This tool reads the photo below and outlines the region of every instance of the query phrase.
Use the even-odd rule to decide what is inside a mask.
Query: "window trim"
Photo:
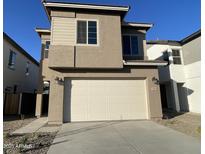
[[[181,48],[171,48],[171,52],[172,60],[173,61],[172,64],[175,65],[183,65],[184,63],[183,64],[182,52]],[[174,64],[174,59],[175,57],[178,58],[176,57],[180,58],[181,62],[181,64]],[[180,55],[178,56],[173,56],[172,51],[174,50],[178,50]]]
[[[139,52],[139,35],[135,34],[122,34],[122,50],[123,48],[123,36],[129,36],[130,38],[130,44],[131,54],[129,55],[123,54],[123,56],[139,56],[140,55]],[[137,37],[138,47],[137,45],[138,49],[138,54],[136,54],[132,55],[132,47],[131,40],[131,36],[136,36]],[[124,52],[124,51],[123,50],[123,52]]]
[[[46,39],[48,40],[45,40],[45,46],[43,51],[43,55],[42,59],[48,59],[49,49],[49,48],[47,50],[46,46],[46,42],[49,41],[50,43],[49,47],[51,44],[51,40],[50,39]],[[47,57],[45,57],[45,52],[47,52]]]
[[[75,24],[76,22],[75,29],[76,27],[75,40],[75,46],[87,46],[98,47],[99,45],[99,37],[100,39],[99,34],[99,20],[97,19],[85,19],[77,18]],[[86,26],[87,29],[85,30],[87,30],[86,35],[87,33],[86,42],[85,44],[81,43],[77,43],[77,32],[78,34],[77,27],[77,22],[80,21],[86,21],[87,28]],[[96,28],[97,40],[97,44],[88,44],[88,27],[89,29],[88,25],[88,21],[95,21],[96,23]]]
[[[10,49],[9,52],[10,50],[9,55],[9,57],[8,68],[12,70],[15,70],[16,60],[17,53],[14,51]],[[15,59],[14,64],[10,63],[10,58],[11,54],[10,56],[11,52],[13,56],[13,53],[15,55]]]
[[[31,74],[29,72],[30,68],[29,70],[30,66],[30,62],[28,60],[26,63],[26,70],[25,75],[28,76]],[[28,71],[27,72],[27,70],[28,70]]]

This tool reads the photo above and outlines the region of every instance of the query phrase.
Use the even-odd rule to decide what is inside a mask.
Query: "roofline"
[[[199,29],[199,30],[186,37],[179,42],[183,45],[199,37],[200,35],[201,37],[201,29]]]
[[[154,24],[150,23],[144,23],[130,22],[124,22],[123,21],[122,26],[127,27],[135,27],[146,28],[144,29],[148,30],[154,26]]]
[[[169,63],[167,62],[162,61],[162,62],[150,60],[151,61],[129,61],[131,62],[127,61],[123,61],[123,65],[130,66],[165,66]]]
[[[3,37],[10,43],[15,47],[25,56],[35,64],[38,66],[39,66],[39,62],[36,60],[27,52],[19,45],[10,37],[4,32],[3,33]]]
[[[150,40],[146,42],[148,43],[146,44],[157,44],[166,45],[170,45],[181,46],[180,41],[170,40]]]
[[[37,32],[50,33],[51,32],[50,29],[46,28],[36,28],[35,31]]]
[[[83,3],[79,3],[63,2],[47,2],[43,1],[42,4],[43,2],[44,6],[49,7],[59,7],[74,8],[89,9],[105,10],[120,11],[127,11],[125,12],[129,11],[130,7],[131,6],[123,6],[109,5],[93,4]]]
[[[50,34],[51,32],[51,30],[47,28],[36,28],[35,30],[41,38],[41,35],[47,33],[45,34]]]
[[[188,36],[183,39],[179,41],[173,40],[151,40],[147,41],[147,44],[155,44],[170,45],[182,46],[187,43],[188,43],[193,40],[201,36],[201,29],[197,31]]]

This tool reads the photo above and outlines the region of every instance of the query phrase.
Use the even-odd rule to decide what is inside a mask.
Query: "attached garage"
[[[74,80],[67,79],[65,80],[64,97],[64,122],[73,121],[90,121],[113,120],[121,120],[144,119],[148,119],[147,91],[146,80],[144,79],[108,79],[104,80],[98,79],[100,80],[88,79],[84,80],[78,79]]]

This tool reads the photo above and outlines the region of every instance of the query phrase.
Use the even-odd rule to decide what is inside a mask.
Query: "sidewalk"
[[[18,129],[11,134],[22,134],[29,133],[33,133],[37,131],[46,124],[48,120],[47,117],[44,117],[37,119],[25,126],[19,129]]]

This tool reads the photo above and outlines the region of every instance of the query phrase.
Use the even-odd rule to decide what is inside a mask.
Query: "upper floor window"
[[[97,38],[97,21],[83,20],[78,20],[77,23],[77,44],[83,44],[96,45],[98,41]]]
[[[14,51],[10,50],[9,60],[8,65],[9,68],[14,69],[15,69],[16,57],[16,53]]]
[[[180,50],[176,49],[174,49],[172,50],[173,64],[182,64],[181,59]]]
[[[168,51],[164,51],[163,54],[163,60],[165,61],[169,61],[169,55]]]
[[[48,58],[48,53],[49,51],[48,50],[50,45],[50,41],[46,41],[45,44],[45,48],[43,56],[44,58]]]
[[[48,50],[50,45],[50,41],[46,41],[45,48],[45,50]]]
[[[28,61],[26,64],[26,73],[25,73],[27,77],[29,74],[29,67],[30,63]]]
[[[123,35],[122,40],[123,38],[123,53],[126,57],[127,54],[127,56],[131,56],[138,55],[138,37],[133,35]]]

